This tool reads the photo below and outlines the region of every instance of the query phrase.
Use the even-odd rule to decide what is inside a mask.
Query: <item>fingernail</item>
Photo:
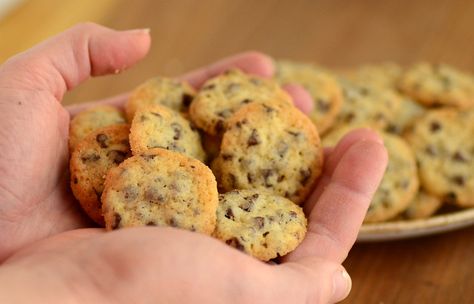
[[[349,294],[352,286],[352,282],[350,277],[348,273],[343,269],[344,270],[339,270],[335,272],[333,279],[333,281],[334,287],[333,292],[334,290],[332,299],[334,303],[341,301],[346,298]]]
[[[136,34],[141,33],[139,34],[144,33],[149,34],[150,32],[150,28],[142,28],[140,29],[133,29],[125,31],[128,33],[134,33],[132,34],[138,33]]]

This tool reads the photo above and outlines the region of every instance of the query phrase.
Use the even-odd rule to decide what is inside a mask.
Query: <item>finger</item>
[[[72,28],[7,61],[0,70],[0,87],[13,87],[19,89],[46,91],[50,92],[57,100],[61,100],[65,92],[73,88],[91,76],[96,76],[111,73],[117,73],[129,67],[144,57],[150,48],[150,38],[148,30],[136,30],[121,32],[112,30],[93,23],[85,23]]]
[[[291,96],[296,107],[300,109],[303,113],[308,114],[313,110],[314,105],[313,100],[311,96],[303,87],[299,85],[295,85],[291,84],[292,85],[287,85],[283,86],[284,90]]]
[[[383,144],[383,141],[379,135],[373,130],[365,128],[361,128],[352,131],[345,135],[339,142],[336,147],[325,147],[325,160],[323,174],[318,178],[317,186],[305,204],[304,207],[306,213],[310,214],[314,206],[330,181],[334,170],[339,163],[342,157],[352,145],[360,141],[367,141],[371,140]]]
[[[377,141],[371,140],[361,140],[351,145],[341,157],[327,183],[308,217],[308,232],[306,238],[298,248],[288,256],[287,260],[291,260],[309,256],[317,256],[340,263],[345,259],[356,238],[370,202],[382,178],[388,159],[387,152],[384,146]]]
[[[114,106],[122,110],[126,101],[130,95],[130,93],[124,93],[119,95],[101,100],[84,103],[75,104],[67,106],[66,105],[66,110],[70,113],[71,117],[73,117],[79,113],[87,109],[100,105],[109,105]]]
[[[194,88],[200,88],[206,80],[224,72],[230,68],[237,68],[248,74],[252,74],[264,77],[271,77],[274,72],[273,60],[266,55],[255,51],[251,51],[232,56],[221,60],[209,66],[203,67],[188,73],[178,78],[188,81]]]

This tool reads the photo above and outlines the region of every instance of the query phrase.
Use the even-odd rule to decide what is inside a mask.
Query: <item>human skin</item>
[[[332,303],[344,299],[350,291],[350,278],[341,265],[353,244],[369,203],[380,181],[387,162],[387,153],[380,138],[370,130],[360,129],[345,136],[336,147],[327,149],[323,173],[304,208],[309,221],[307,237],[297,249],[285,257],[279,265],[265,264],[205,235],[172,228],[156,227],[125,229],[107,233],[103,229],[95,228],[79,209],[68,187],[67,177],[69,120],[74,114],[97,103],[104,103],[122,106],[127,94],[101,101],[82,104],[67,108],[61,105],[64,94],[90,77],[123,71],[145,57],[151,42],[148,30],[118,32],[90,23],[76,26],[5,62],[0,69],[0,303],[29,303],[33,302],[56,303],[223,303]],[[197,88],[207,79],[231,67],[237,67],[248,73],[269,77],[273,72],[272,60],[254,51],[228,58],[182,76]],[[308,112],[311,106],[309,95],[298,86],[288,86],[287,90],[301,110]]]

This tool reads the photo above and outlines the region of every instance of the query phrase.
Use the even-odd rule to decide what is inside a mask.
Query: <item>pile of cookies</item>
[[[211,235],[234,247],[265,261],[284,255],[295,249],[305,236],[307,221],[300,205],[307,199],[323,167],[323,151],[317,129],[309,118],[293,106],[291,98],[280,86],[277,81],[244,74],[238,70],[229,70],[205,83],[197,92],[185,82],[161,77],[151,79],[134,90],[125,106],[125,113],[111,106],[100,106],[89,109],[75,116],[71,122],[70,135],[71,158],[70,162],[71,186],[75,196],[91,219],[108,230],[141,226],[170,226]]]
[[[404,68],[394,63],[386,63],[375,65],[366,65],[347,70],[331,71],[311,64],[286,61],[278,61],[276,78],[281,84],[298,83],[304,86],[314,98],[314,109],[310,116],[320,132],[324,146],[333,146],[345,134],[351,130],[361,127],[368,127],[378,131],[383,139],[389,155],[389,165],[366,215],[365,223],[398,220],[410,220],[427,218],[436,214],[474,206],[474,76],[468,73],[444,64],[432,64],[423,62]]]

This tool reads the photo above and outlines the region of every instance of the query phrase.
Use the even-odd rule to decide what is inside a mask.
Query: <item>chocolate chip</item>
[[[223,120],[219,120],[216,122],[215,129],[216,133],[222,133],[222,132],[224,129],[224,122]]]
[[[151,112],[149,113],[161,119],[162,117],[162,115],[160,113],[156,112]]]
[[[83,155],[82,154],[81,159],[83,163],[94,162],[98,161],[101,158],[100,155],[93,153],[94,154],[89,154]]]
[[[222,159],[225,161],[229,161],[233,159],[233,155],[231,154],[222,154]]]
[[[192,96],[188,94],[184,93],[182,96],[182,102],[183,110],[187,109],[190,105],[193,99],[193,96]]]
[[[78,178],[76,177],[73,178],[73,183],[76,184],[78,184]]]
[[[426,145],[425,151],[428,155],[435,156],[437,155],[437,151],[436,151],[435,147],[431,146],[433,145],[428,145],[427,147]]]
[[[452,177],[452,181],[456,184],[460,186],[464,186],[465,182],[465,178],[463,176],[457,175]]]
[[[301,178],[300,183],[303,185],[305,185],[311,177],[312,172],[313,171],[309,168],[305,169],[301,169],[300,172]]]
[[[181,136],[182,127],[177,122],[176,124],[175,122],[171,124],[172,130],[173,128],[174,134],[173,139],[175,140],[179,140]]]
[[[141,157],[146,161],[150,161],[154,159],[156,156],[157,158],[157,155],[149,154],[141,154],[140,157]]]
[[[295,211],[291,211],[290,210],[289,215],[291,218],[296,218],[297,217],[297,213]]]
[[[262,104],[262,106],[266,109],[264,110],[268,113],[272,113],[271,112],[275,111],[275,109],[265,104]]]
[[[271,187],[273,185],[270,182],[270,177],[276,172],[272,169],[262,169],[261,171],[264,178],[266,188],[267,187]]]
[[[258,229],[262,229],[264,226],[264,218],[262,217],[254,217],[253,220],[255,225]]]
[[[154,221],[150,221],[145,225],[148,226],[157,226],[157,225]]]
[[[349,113],[345,116],[344,121],[348,123],[352,121],[353,121],[354,117],[355,119],[355,114],[351,112],[352,113]]]
[[[459,151],[457,151],[453,154],[452,158],[454,161],[461,162],[466,162],[467,160],[467,159],[463,153]]]
[[[148,117],[144,115],[140,115],[140,122],[144,122],[148,120]]]
[[[433,132],[439,131],[441,128],[442,127],[440,123],[436,121],[432,121],[430,125],[430,131]]]
[[[226,211],[225,217],[233,221],[235,220],[233,212],[231,208],[228,208]]]
[[[448,194],[447,192],[444,198],[444,200],[446,203],[455,204],[457,201],[457,197],[456,193],[452,192],[448,192]]]
[[[260,139],[258,133],[256,129],[252,129],[252,131],[250,137],[248,139],[247,143],[248,147],[260,144]]]
[[[244,119],[240,121],[237,121],[236,126],[239,128],[243,127],[241,126],[248,123],[248,120],[246,119]]]
[[[257,200],[259,196],[258,194],[254,194],[251,196],[244,197],[245,201],[245,202],[240,205],[239,207],[243,210],[247,212],[250,212],[255,202],[255,200]]]
[[[322,99],[318,99],[316,102],[318,110],[323,113],[327,113],[330,109],[331,105],[327,100]]]
[[[111,226],[111,228],[115,230],[115,229],[119,228],[119,226],[121,222],[121,218],[120,214],[116,213],[114,213],[114,217],[113,222]]]
[[[231,174],[229,174],[230,184],[231,182],[231,187],[235,189],[238,188],[237,185],[237,179],[235,175]]]
[[[112,150],[107,153],[107,154],[110,159],[117,165],[121,163],[127,158],[128,154],[128,153],[123,151],[117,150]]]
[[[135,200],[138,196],[138,188],[134,186],[130,185],[123,187],[124,199],[128,202],[130,202]]]
[[[227,245],[228,245],[237,249],[241,251],[244,251],[245,249],[245,247],[240,243],[238,239],[234,237],[234,238],[229,239],[225,241]]]
[[[165,198],[164,197],[156,188],[148,188],[145,192],[145,199],[151,203],[155,204],[159,204],[163,203]]]
[[[101,148],[106,148],[108,147],[107,142],[109,138],[108,137],[106,134],[101,133],[96,136],[96,140],[99,144]]]
[[[249,99],[243,99],[241,102],[241,104],[247,104],[251,102],[253,100]]]
[[[250,184],[252,184],[254,180],[254,178],[253,174],[249,173],[247,173],[247,179]]]
[[[263,237],[265,237],[271,232],[266,231],[268,232],[263,233]]]
[[[300,132],[290,131],[291,130],[286,130],[287,133],[295,137],[298,137],[300,134]]]
[[[169,223],[168,221],[169,226],[174,227],[178,227],[178,223],[176,219],[174,218],[169,219]]]
[[[287,177],[284,175],[280,175],[277,180],[277,182],[281,182]]]

